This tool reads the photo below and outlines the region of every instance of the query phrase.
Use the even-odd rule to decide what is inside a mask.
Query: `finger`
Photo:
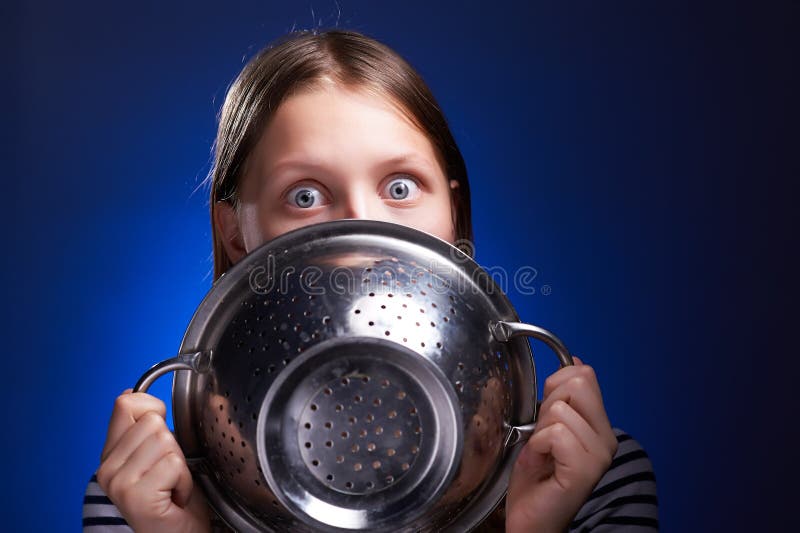
[[[610,424],[603,404],[602,397],[595,388],[589,385],[584,377],[576,375],[563,382],[545,398],[541,406],[541,413],[547,413],[554,403],[560,401],[567,403],[584,418],[595,432],[606,437],[610,429]]]
[[[164,492],[170,494],[173,502],[181,508],[185,507],[191,496],[193,488],[193,480],[184,456],[180,454],[171,452],[166,454],[149,470],[143,475],[136,488],[146,493]]]
[[[604,443],[602,438],[576,410],[564,401],[558,400],[552,404],[548,411],[544,412],[540,421],[541,427],[545,428],[555,423],[562,423],[568,427],[571,432],[575,435],[586,452],[604,460],[609,458],[610,454]]]
[[[119,498],[125,493],[131,491],[133,486],[137,484],[144,475],[167,453],[173,453],[174,449],[164,433],[154,433],[147,436],[118,469],[109,482],[110,496]]]
[[[108,429],[106,441],[101,457],[101,462],[109,450],[113,448],[122,435],[140,418],[147,412],[152,411],[158,413],[162,418],[166,418],[166,408],[165,403],[153,396],[146,393],[133,393],[126,389],[115,401],[114,407]]]
[[[140,447],[145,440],[154,435],[160,434],[165,438],[170,438],[174,440],[163,419],[156,412],[147,412],[134,425],[129,428],[112,449],[108,450],[97,472],[98,483],[103,487],[107,487],[110,481],[129,459],[132,454]]]
[[[576,435],[564,424],[556,423],[543,430],[538,437],[534,434],[528,444],[531,448],[529,457],[552,458],[552,473],[549,478],[554,486],[558,486],[562,496],[569,498],[575,498],[579,501],[585,501],[600,476],[598,472],[598,461],[583,449]]]
[[[167,431],[154,433],[148,436],[136,449],[130,456],[125,464],[125,468],[129,468],[139,473],[134,482],[138,480],[147,473],[160,458],[169,453],[183,454],[173,435]]]
[[[528,441],[520,454],[518,461],[523,468],[528,470],[532,473],[540,473],[545,469],[550,458],[554,460],[556,472],[561,466],[570,468],[580,465],[587,453],[578,440],[564,423],[555,423],[543,429],[535,431],[533,436]]]
[[[576,376],[582,376],[590,386],[592,386],[600,393],[599,383],[593,368],[588,364],[565,366],[549,376],[545,381],[543,392],[543,397],[546,398],[554,389],[558,387],[566,381]]]
[[[579,366],[584,364],[583,362],[578,356],[572,355],[572,360],[573,358],[574,365]]]

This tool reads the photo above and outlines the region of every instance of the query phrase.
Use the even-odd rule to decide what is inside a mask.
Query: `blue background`
[[[612,423],[632,433],[650,453],[657,474],[662,527],[668,531],[766,529],[794,516],[791,498],[797,493],[795,365],[793,280],[797,239],[796,181],[800,178],[797,93],[800,8],[798,1],[734,3],[627,1],[603,2],[368,2],[316,0],[312,2],[80,2],[4,3],[2,8],[3,101],[2,158],[4,413],[2,522],[7,531],[79,530],[83,490],[97,464],[114,396],[133,384],[147,366],[176,352],[191,315],[210,286],[212,269],[206,189],[196,190],[208,169],[216,115],[227,87],[247,59],[269,41],[291,29],[338,25],[374,35],[407,57],[429,83],[447,115],[470,170],[479,263],[488,266],[537,268],[536,286],[550,285],[552,294],[510,295],[522,318],[550,328],[597,370]],[[537,363],[543,375],[555,370],[554,357],[541,348]],[[168,379],[152,390],[167,399]]]

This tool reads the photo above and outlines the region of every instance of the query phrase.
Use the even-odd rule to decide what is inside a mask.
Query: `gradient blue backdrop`
[[[551,294],[510,295],[523,318],[550,328],[598,371],[611,421],[640,439],[655,463],[664,531],[752,529],[782,525],[797,489],[792,420],[783,413],[795,404],[793,323],[797,316],[789,290],[797,245],[796,186],[798,176],[798,42],[800,5],[795,1],[703,4],[690,2],[368,2],[315,0],[311,2],[107,2],[3,4],[3,223],[5,242],[3,269],[4,418],[2,528],[9,531],[78,530],[84,486],[97,464],[113,399],[151,364],[175,353],[192,313],[212,283],[206,189],[196,190],[207,171],[217,112],[228,85],[246,60],[267,42],[291,29],[338,25],[372,34],[405,55],[431,85],[450,121],[470,170],[479,263],[513,269],[527,264],[539,270],[535,286],[550,285]],[[543,375],[554,371],[553,357],[541,348],[537,362]],[[153,391],[166,400],[170,383],[163,379]]]

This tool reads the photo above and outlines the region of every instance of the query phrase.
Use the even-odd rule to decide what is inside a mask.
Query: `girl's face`
[[[455,240],[449,189],[458,183],[447,179],[433,145],[400,111],[385,99],[371,93],[344,88],[332,83],[325,83],[323,87],[293,95],[281,104],[248,159],[240,189],[241,208],[237,214],[228,203],[218,202],[215,211],[215,222],[229,256],[234,263],[266,241],[291,230],[310,224],[346,218],[369,219],[398,223],[430,233],[451,243]]]

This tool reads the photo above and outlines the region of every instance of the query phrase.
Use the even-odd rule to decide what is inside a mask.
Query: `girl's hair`
[[[364,89],[388,98],[429,138],[440,157],[446,177],[457,182],[459,186],[450,188],[455,239],[472,241],[470,194],[465,163],[442,112],[430,90],[417,72],[400,56],[384,44],[357,32],[340,30],[293,32],[266,47],[248,62],[229,88],[220,114],[213,166],[210,171],[210,203],[215,280],[232,266],[214,223],[215,203],[224,200],[239,209],[239,187],[247,159],[267,124],[282,102],[298,90],[315,88],[325,77],[348,88]]]

